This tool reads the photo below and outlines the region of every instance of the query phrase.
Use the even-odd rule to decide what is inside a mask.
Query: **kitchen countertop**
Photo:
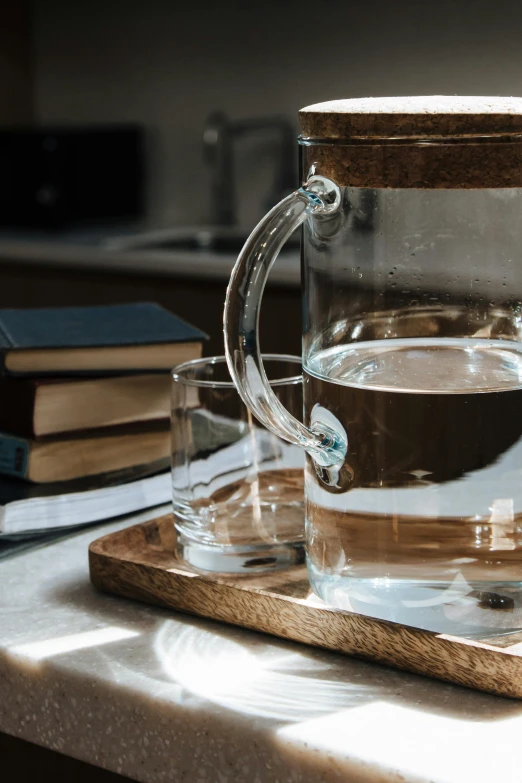
[[[130,524],[163,513],[163,508],[78,533],[53,544],[37,548],[0,563],[0,730],[146,783],[185,781],[192,783],[330,783],[335,781],[429,783],[521,783],[517,748],[522,729],[522,702],[491,696],[246,631],[103,595],[89,585],[87,555],[89,541]]]
[[[204,279],[227,282],[237,257],[234,253],[217,253],[204,249],[193,251],[154,249],[139,245],[132,247],[128,242],[132,235],[113,238],[114,232],[100,230],[94,231],[74,232],[59,234],[49,234],[34,232],[0,232],[0,260],[49,265],[58,267],[99,269],[108,272],[120,272],[132,274],[154,274],[159,276],[198,277]],[[274,285],[300,287],[300,251],[293,249],[281,254],[270,273],[269,285]],[[169,234],[175,237],[177,232],[174,228]],[[151,232],[151,236],[161,234],[165,232]],[[179,229],[179,233],[186,233],[187,229]]]

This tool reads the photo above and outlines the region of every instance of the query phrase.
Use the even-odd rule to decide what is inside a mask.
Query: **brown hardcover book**
[[[171,378],[169,372],[144,375],[73,379],[69,378],[55,379],[14,378],[10,377],[0,378],[0,430],[24,437],[37,437],[133,423],[140,421],[152,421],[170,418]]]

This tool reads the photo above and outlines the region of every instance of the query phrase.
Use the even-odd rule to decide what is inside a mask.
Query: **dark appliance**
[[[109,220],[141,218],[144,212],[144,184],[145,166],[143,129],[136,125],[126,125],[39,127],[0,130],[0,225],[4,227],[31,227],[57,230],[81,224],[103,222]]]

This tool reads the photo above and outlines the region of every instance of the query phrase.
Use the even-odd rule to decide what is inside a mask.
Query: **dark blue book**
[[[122,305],[29,309],[0,309],[0,354],[4,370],[7,374],[40,376],[44,375],[97,374],[169,370],[178,363],[201,356],[202,341],[208,337],[201,331],[154,303],[142,302]]]

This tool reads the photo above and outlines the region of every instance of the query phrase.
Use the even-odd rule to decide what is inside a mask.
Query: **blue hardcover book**
[[[202,342],[207,336],[201,331],[154,303],[141,302],[137,303],[106,306],[0,310],[0,353],[5,373],[19,375],[42,375],[95,374],[167,370],[181,362],[200,357]]]
[[[167,421],[141,423],[127,428],[108,428],[103,430],[74,433],[56,438],[28,439],[0,432],[0,474],[40,483],[69,481],[139,468],[144,469],[151,465],[167,467],[170,453],[170,429]]]

